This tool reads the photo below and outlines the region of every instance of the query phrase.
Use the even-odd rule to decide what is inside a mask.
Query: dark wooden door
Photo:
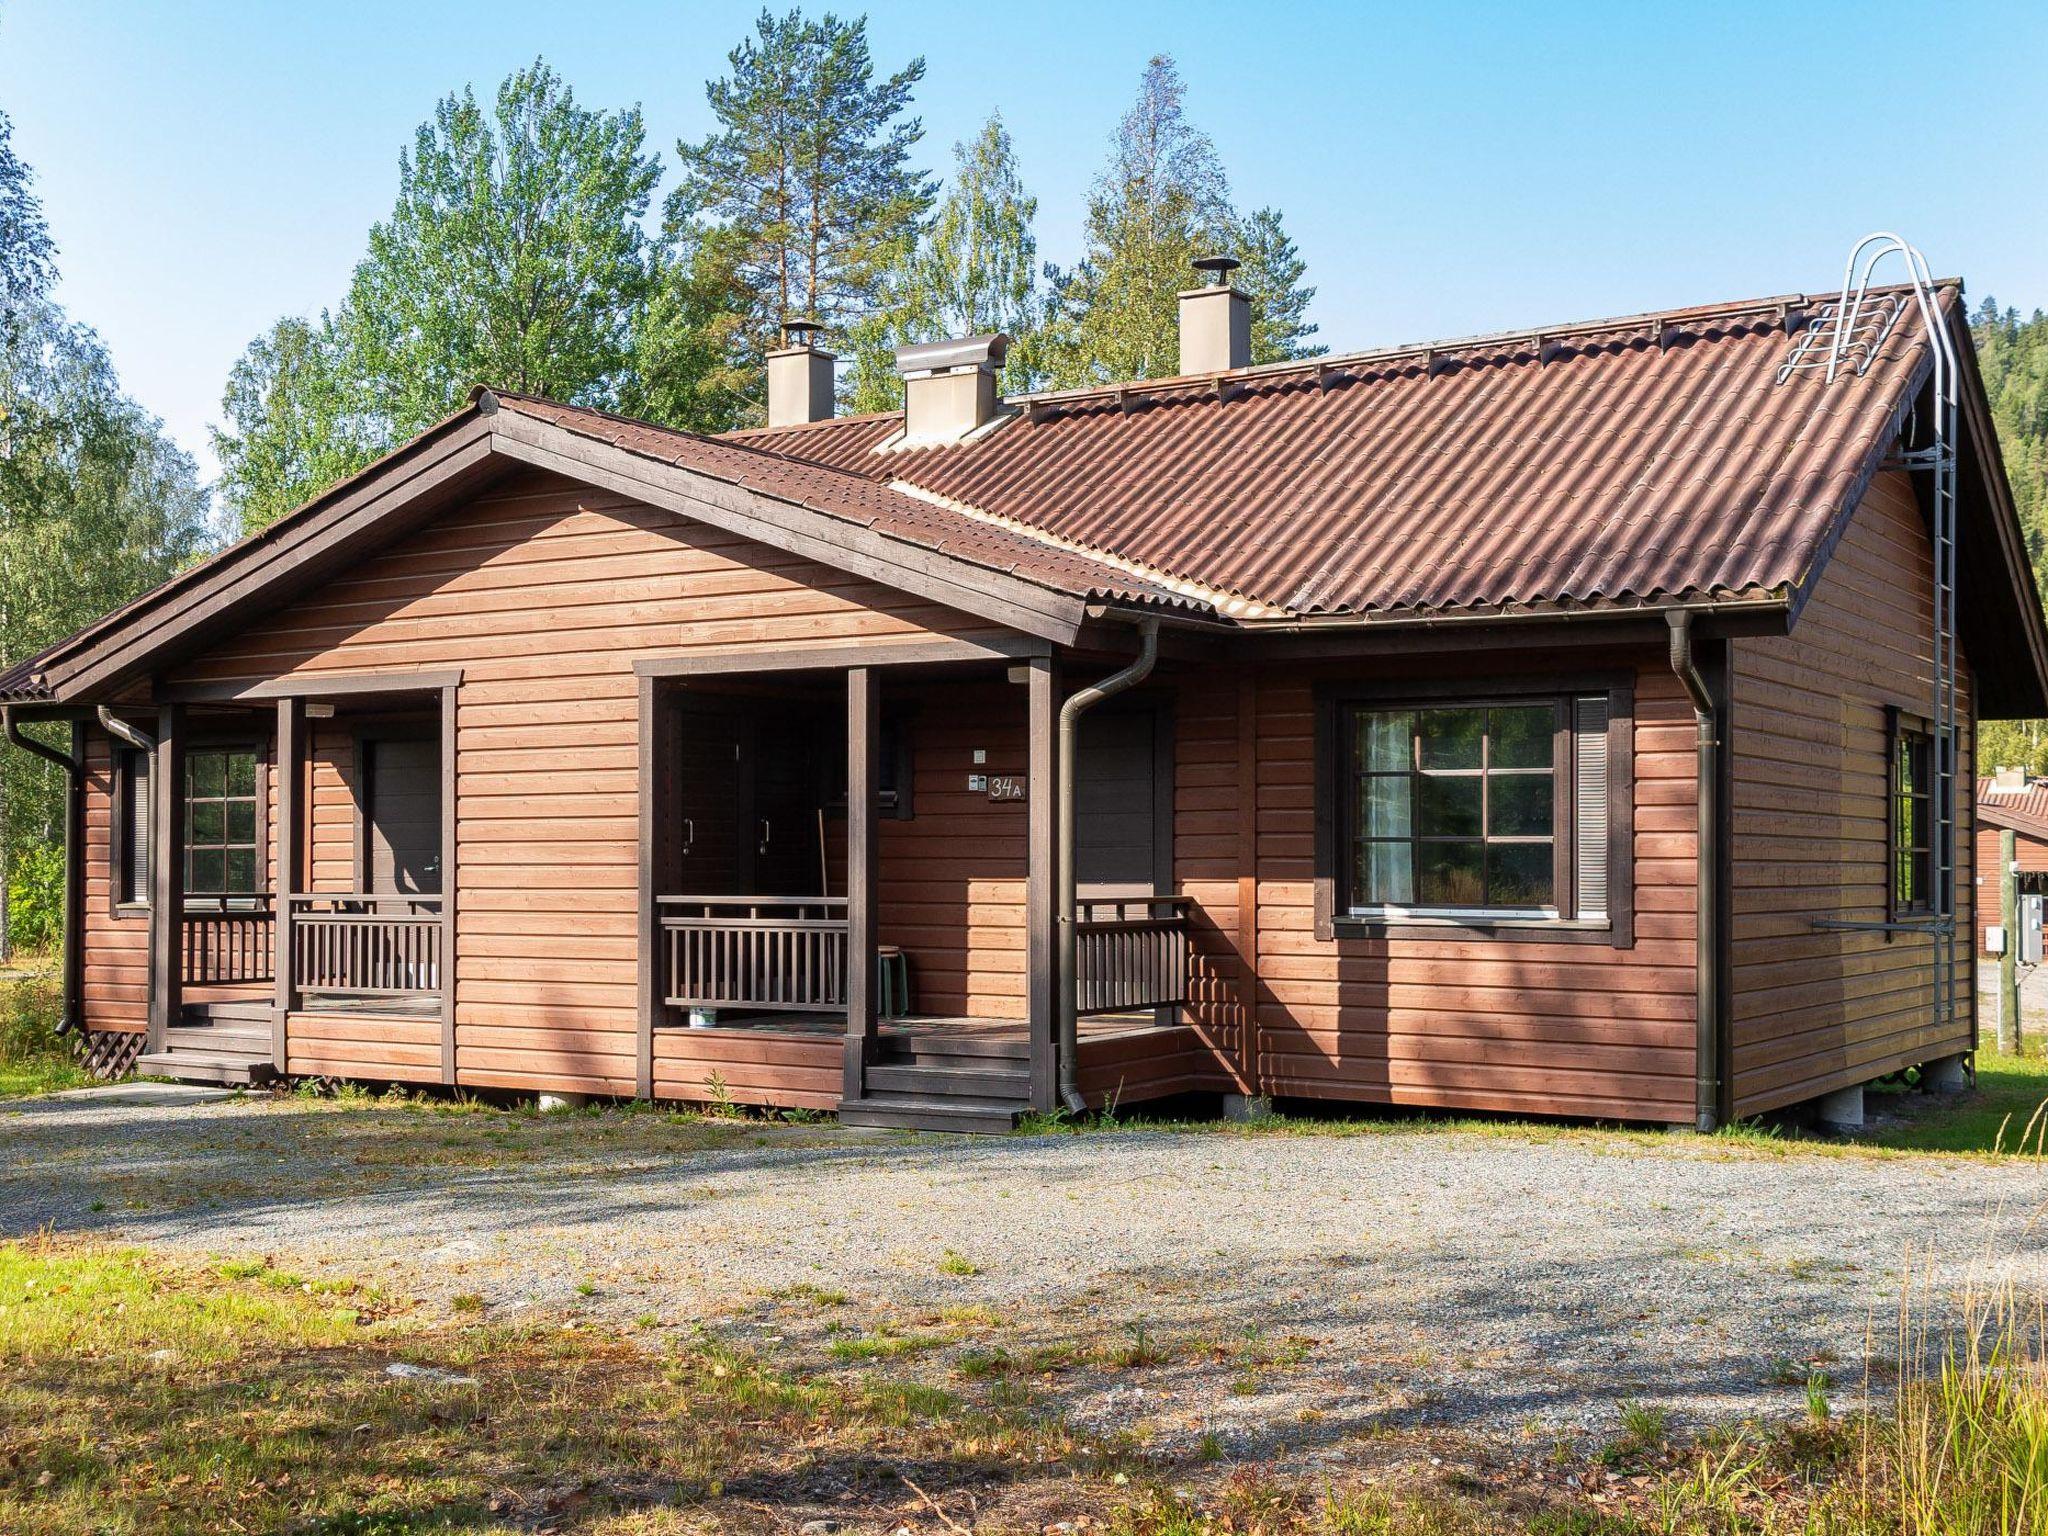
[[[674,824],[670,830],[676,868],[669,894],[708,895],[753,894],[753,842],[746,833],[752,805],[748,721],[736,710],[692,702],[677,710],[675,744],[677,775]]]
[[[756,892],[769,895],[819,895],[823,890],[822,824],[820,818],[824,794],[823,761],[844,736],[833,732],[838,723],[815,708],[795,705],[764,709],[756,718],[753,758],[754,800],[749,835],[754,839]]]
[[[1152,895],[1169,882],[1166,815],[1161,796],[1170,788],[1161,782],[1160,762],[1166,745],[1166,720],[1153,708],[1103,705],[1083,716],[1078,735],[1075,786],[1075,873],[1078,893],[1082,898]]]
[[[373,738],[364,740],[366,804],[365,812],[364,869],[368,891],[379,894],[439,895],[442,890],[442,804],[439,742],[433,739]]]

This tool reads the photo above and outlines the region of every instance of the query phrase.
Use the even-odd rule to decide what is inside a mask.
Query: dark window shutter
[[[1575,771],[1574,820],[1576,915],[1581,920],[1604,920],[1609,914],[1609,702],[1605,696],[1586,696],[1574,700]]]
[[[124,796],[122,829],[124,857],[122,901],[132,904],[146,904],[150,898],[151,844],[151,782],[149,753],[129,748],[123,754],[123,774]]]

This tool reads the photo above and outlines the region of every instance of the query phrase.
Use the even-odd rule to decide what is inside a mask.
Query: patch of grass
[[[455,1294],[450,1300],[451,1310],[462,1315],[480,1315],[485,1309],[485,1300],[481,1295],[473,1292]]]
[[[1983,1049],[1976,1058],[1976,1091],[1950,1098],[1914,1095],[1922,1100],[1900,1124],[1884,1124],[1860,1143],[1898,1150],[2042,1155],[2048,1148],[2048,1056],[2038,1044],[2029,1053],[2015,1057]]]
[[[771,1299],[780,1300],[803,1301],[819,1307],[840,1307],[848,1304],[848,1298],[845,1292],[836,1289],[824,1288],[804,1281],[770,1292]]]
[[[900,1333],[887,1324],[864,1335],[849,1333],[833,1338],[826,1348],[832,1358],[844,1362],[869,1362],[924,1352],[944,1342],[934,1336]]]
[[[956,1276],[973,1276],[981,1273],[981,1268],[963,1255],[952,1249],[946,1249],[938,1264],[938,1268],[941,1273]]]
[[[0,1100],[91,1086],[93,1079],[74,1060],[65,1041],[55,1030],[61,1018],[61,990],[56,966],[42,965],[20,976],[0,982]]]

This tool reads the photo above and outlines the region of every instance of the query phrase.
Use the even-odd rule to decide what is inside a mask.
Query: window
[[[1925,915],[1934,911],[1935,882],[1934,773],[1933,738],[1926,732],[1898,724],[1893,731],[1892,778],[1892,910],[1895,917]]]
[[[1369,933],[1402,924],[1584,929],[1618,945],[1629,942],[1628,692],[1613,690],[1486,698],[1328,698],[1318,814],[1327,846],[1319,856],[1318,932],[1332,937],[1339,922]]]
[[[259,858],[257,764],[256,752],[247,748],[207,749],[189,751],[186,760],[186,893],[197,897],[251,896],[261,891],[263,875]]]
[[[120,860],[117,901],[122,906],[147,906],[150,900],[151,844],[150,754],[142,749],[122,748],[118,754]]]

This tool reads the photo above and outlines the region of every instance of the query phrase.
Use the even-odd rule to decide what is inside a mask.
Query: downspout
[[[0,707],[0,719],[6,739],[22,749],[57,765],[66,773],[64,828],[64,910],[61,940],[61,1016],[56,1030],[60,1036],[82,1030],[82,938],[83,906],[82,829],[84,797],[84,762],[81,726],[73,722],[71,752],[67,754],[23,734],[13,706]]]
[[[1086,1105],[1078,1089],[1075,842],[1075,781],[1077,736],[1080,717],[1094,706],[1143,682],[1151,674],[1158,656],[1159,619],[1149,617],[1139,621],[1140,648],[1137,658],[1126,668],[1073,694],[1062,705],[1058,719],[1057,938],[1058,1098],[1071,1112],[1080,1113]]]
[[[1696,1127],[1702,1134],[1715,1130],[1718,1120],[1721,1069],[1718,1028],[1720,932],[1718,780],[1719,752],[1718,711],[1710,688],[1698,668],[1693,652],[1692,613],[1680,609],[1669,613],[1669,665],[1694,704],[1697,750],[1695,802],[1697,810],[1696,861]]]
[[[97,711],[98,723],[111,735],[133,748],[153,754],[157,745],[155,737],[116,716],[108,705],[100,705]]]

